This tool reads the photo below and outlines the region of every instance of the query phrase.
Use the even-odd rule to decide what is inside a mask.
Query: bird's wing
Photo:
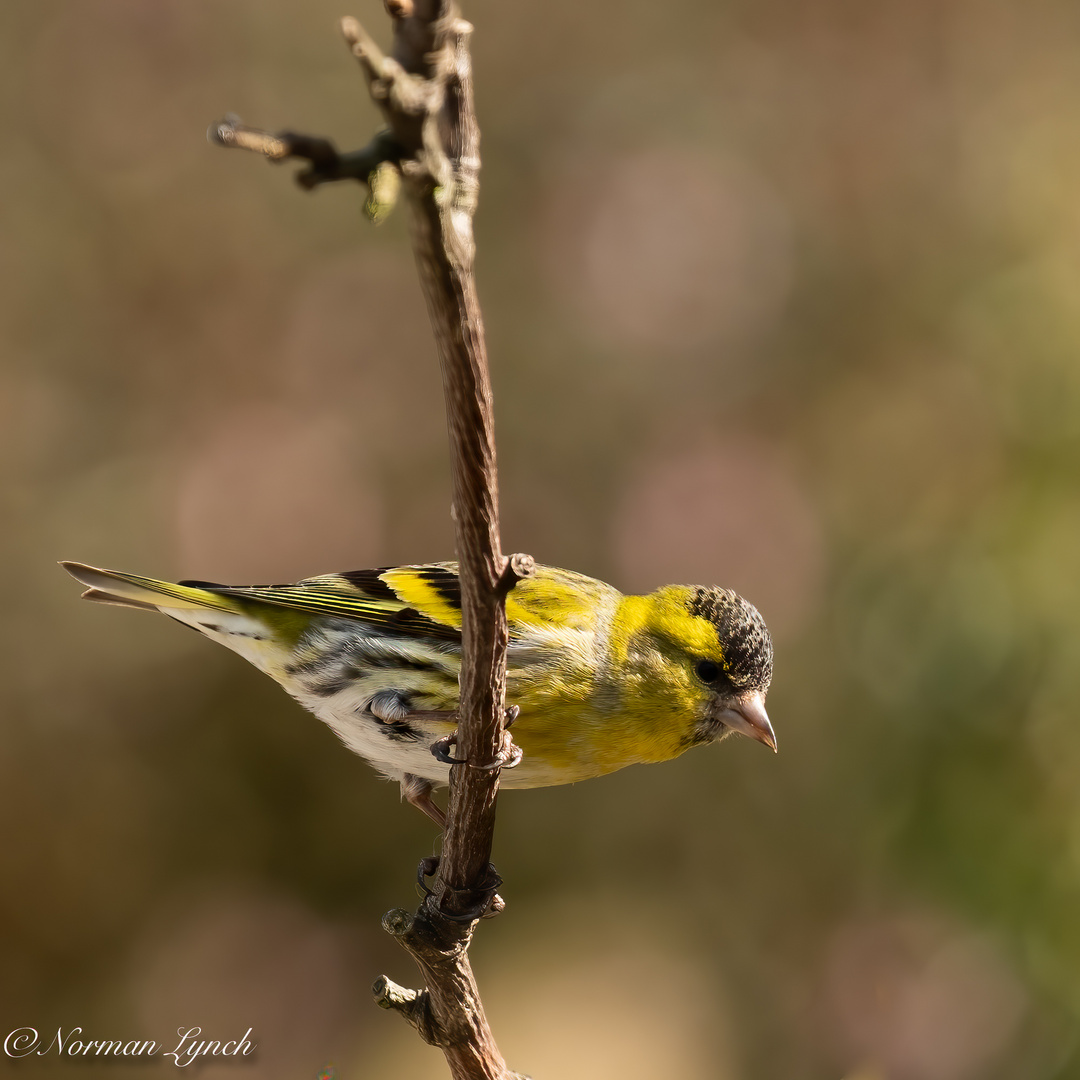
[[[313,577],[290,585],[249,586],[227,586],[204,582],[186,581],[180,584],[248,602],[268,604],[314,615],[358,620],[388,633],[434,638],[459,643],[461,635],[460,591],[455,564],[428,564],[423,565],[354,571]]]
[[[461,643],[461,592],[456,563],[448,562],[354,571],[318,576],[287,585],[231,586],[210,582],[186,580],[175,584],[76,563],[64,563],[70,573],[89,587],[88,599],[147,608],[211,608],[231,610],[269,605],[312,615],[359,620],[388,633],[419,636]],[[519,583],[506,600],[512,642],[524,643],[538,639],[548,644],[566,634],[591,633],[599,611],[612,605],[619,594],[609,586],[579,574],[540,565],[533,576]]]
[[[232,588],[199,582],[184,582],[207,590],[291,608],[314,614],[357,619],[390,631],[461,641],[461,592],[457,563],[448,562],[345,572],[306,579],[294,585]],[[547,640],[551,632],[592,632],[599,609],[612,605],[619,594],[609,586],[580,574],[538,565],[535,575],[518,583],[506,599],[511,640],[531,639],[538,632]]]

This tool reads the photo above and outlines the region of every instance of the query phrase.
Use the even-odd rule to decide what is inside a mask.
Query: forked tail
[[[214,609],[226,611],[236,611],[235,604],[228,597],[196,587],[176,584],[125,573],[97,568],[77,562],[64,561],[59,564],[77,580],[88,587],[82,598],[93,601],[149,610],[172,609]]]

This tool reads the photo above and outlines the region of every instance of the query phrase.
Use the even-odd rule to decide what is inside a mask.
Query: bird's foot
[[[449,752],[451,747],[456,746],[457,736],[456,732],[440,738],[431,744],[430,750],[433,756],[442,763],[450,765],[467,764],[466,759],[453,757]]]
[[[486,765],[473,766],[482,771],[489,771],[499,768],[513,769],[523,760],[523,751],[513,741],[508,730],[518,717],[521,709],[515,705],[505,710],[502,744],[493,762]],[[449,750],[457,745],[457,731],[435,741],[430,748],[432,754],[441,762],[448,765],[467,764],[467,759],[452,756]]]
[[[502,736],[502,745],[493,762],[489,764],[476,767],[482,771],[490,771],[498,768],[511,769],[519,765],[523,758],[524,754],[523,750],[513,742],[512,736],[504,729]]]
[[[493,865],[488,863],[488,880],[483,889],[487,896],[481,903],[460,914],[453,914],[440,910],[440,915],[453,922],[469,923],[482,918],[493,918],[505,909],[505,902],[496,891],[502,883],[502,879]],[[427,879],[434,877],[441,861],[439,856],[429,856],[419,861],[417,873],[417,883],[427,899],[433,896],[434,892],[427,884]]]

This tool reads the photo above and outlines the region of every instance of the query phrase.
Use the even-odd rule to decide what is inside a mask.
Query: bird
[[[766,624],[755,607],[731,590],[717,587],[666,585],[647,595],[626,595],[602,581],[567,570],[538,565],[533,575],[518,582],[507,598],[507,718],[514,721],[515,767],[505,770],[500,785],[511,789],[562,785],[604,775],[633,764],[665,761],[736,732],[776,750],[778,743],[764,705],[773,669],[773,646]],[[446,818],[431,792],[448,784],[451,757],[446,753],[456,727],[462,645],[461,587],[456,562],[442,562],[324,574],[286,585],[232,586],[188,579],[175,583],[64,561],[60,564],[86,588],[83,599],[162,613],[231,649],[268,675],[386,778],[399,782],[403,798],[442,827]]]

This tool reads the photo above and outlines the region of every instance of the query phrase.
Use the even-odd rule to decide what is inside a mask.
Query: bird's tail
[[[209,609],[236,611],[236,605],[230,598],[192,585],[175,584],[125,573],[97,568],[76,562],[64,561],[60,565],[77,580],[88,587],[82,598],[93,601],[149,610],[170,609],[174,610]]]

